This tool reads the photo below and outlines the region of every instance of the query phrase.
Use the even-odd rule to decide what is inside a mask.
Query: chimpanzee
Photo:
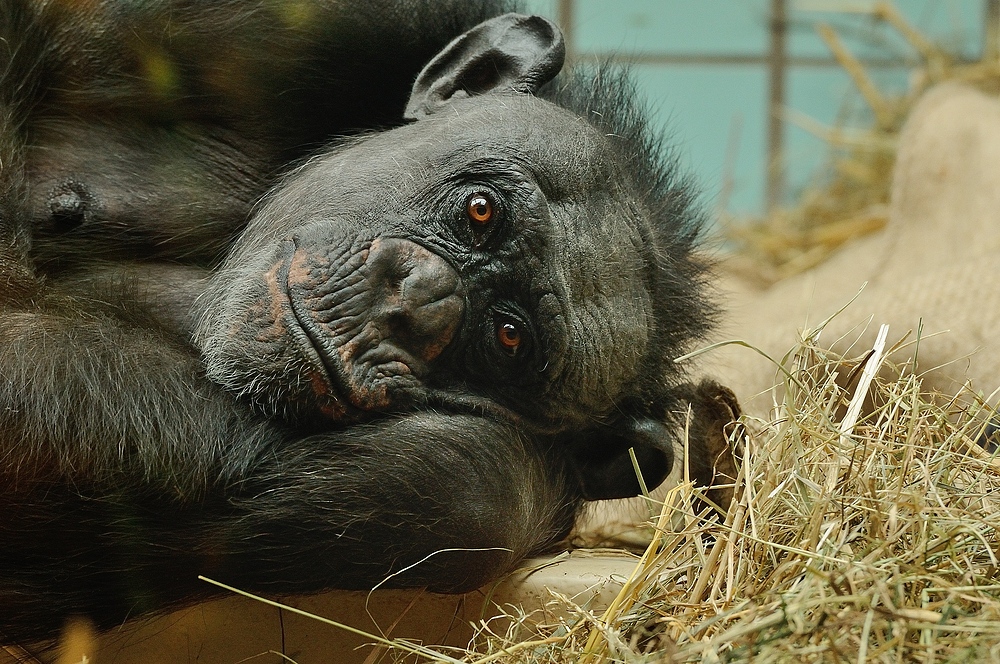
[[[256,591],[286,593],[383,585],[453,592],[474,588],[565,536],[583,500],[637,494],[630,447],[651,487],[668,474],[684,386],[672,360],[706,329],[713,312],[704,295],[705,265],[693,255],[703,224],[691,189],[650,134],[628,79],[616,74],[560,75],[564,51],[559,30],[542,18],[503,13],[506,5],[455,0],[348,3],[336,0],[244,1],[6,0],[0,7],[0,280],[0,640],[48,638],[68,614],[86,614],[103,626],[211,593],[198,573]]]

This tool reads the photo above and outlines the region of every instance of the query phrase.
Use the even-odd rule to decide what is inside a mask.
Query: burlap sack
[[[924,387],[954,394],[967,382],[987,395],[1000,385],[1000,291],[994,271],[1000,265],[1000,100],[958,84],[944,84],[928,92],[916,106],[901,135],[891,197],[889,222],[884,232],[844,247],[823,265],[760,292],[737,280],[723,281],[725,320],[712,341],[740,338],[778,360],[794,346],[802,328],[813,328],[853,300],[823,331],[820,344],[860,356],[871,348],[880,324],[889,324],[889,345],[909,333],[912,340],[922,320],[917,371],[924,374]],[[771,389],[778,382],[774,364],[750,349],[730,345],[699,357],[698,372],[709,375],[734,390],[747,413],[766,417],[773,400]],[[596,505],[579,529],[581,544],[635,537],[628,529],[648,517],[650,507],[636,500]],[[898,363],[913,358],[913,344],[891,358]]]
[[[820,338],[825,344],[844,351],[847,340],[855,342],[859,354],[870,348],[880,323],[890,325],[890,344],[923,323],[917,369],[926,372],[925,385],[952,394],[967,381],[988,394],[1000,384],[1000,293],[993,271],[1000,252],[1000,100],[958,84],[944,84],[928,92],[914,110],[901,134],[887,228],[881,233],[845,247],[825,263],[808,272],[775,285],[765,292],[750,295],[743,284],[730,284],[725,322],[715,339],[744,339],[777,359],[795,344],[798,329],[814,326],[861,295],[828,325]],[[776,383],[774,365],[746,348],[730,347],[706,354],[705,371],[735,391],[748,411],[761,414],[771,399],[757,396]],[[903,362],[913,354],[912,346],[893,358]]]

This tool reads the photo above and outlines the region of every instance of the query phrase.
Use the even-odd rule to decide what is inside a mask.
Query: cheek
[[[287,293],[287,256],[277,253],[260,271],[232,266],[214,276],[213,290],[202,300],[203,314],[197,337],[205,362],[207,374],[214,381],[248,399],[269,414],[297,409],[294,404],[308,404],[307,410],[330,401],[324,394],[317,394],[314,385],[323,377],[295,342],[296,323]]]
[[[275,264],[256,279],[239,281],[222,296],[217,298],[206,313],[201,328],[204,352],[216,364],[253,364],[256,372],[269,364],[279,365],[283,356],[287,353],[288,317],[292,314],[284,288],[283,265]]]
[[[579,404],[582,410],[602,414],[626,391],[641,369],[640,363],[647,353],[654,323],[653,305],[649,289],[644,280],[648,271],[641,253],[636,250],[636,232],[628,226],[629,216],[615,214],[602,217],[590,215],[592,227],[585,230],[577,219],[568,222],[564,232],[573,232],[572,240],[554,244],[550,260],[557,299],[562,305],[562,320],[567,336],[562,363],[552,381],[559,391],[561,402]]]

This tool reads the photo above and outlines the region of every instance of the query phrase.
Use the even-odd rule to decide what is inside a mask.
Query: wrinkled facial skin
[[[578,117],[532,96],[509,94],[455,100],[447,111],[394,130],[370,136],[304,164],[264,203],[202,304],[204,313],[199,338],[211,378],[264,407],[295,419],[319,414],[346,423],[419,407],[481,411],[497,404],[553,430],[577,425],[610,414],[639,371],[649,340],[653,316],[647,279],[653,262],[645,243],[649,225],[600,134]]]

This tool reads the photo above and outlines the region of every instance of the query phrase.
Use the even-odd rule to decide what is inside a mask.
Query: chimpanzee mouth
[[[308,365],[306,371],[312,392],[322,401],[332,401],[329,405],[320,403],[320,409],[325,414],[339,418],[347,416],[353,408],[345,397],[345,387],[333,379],[340,374],[335,370],[331,370],[330,364],[331,360],[330,354],[325,351],[317,340],[315,331],[310,333],[307,317],[303,316],[294,300],[289,296],[292,324],[287,325],[288,333]]]
[[[349,397],[350,391],[340,367],[339,355],[329,349],[323,333],[301,303],[293,296],[289,286],[288,277],[294,254],[295,250],[288,256],[283,267],[282,282],[290,313],[284,320],[289,337],[304,361],[305,367],[291,367],[290,371],[297,371],[309,385],[309,393],[315,397],[318,410],[327,417],[338,420],[363,420],[364,410],[356,407]]]
[[[403,238],[387,237],[344,239],[319,235],[305,239],[291,238],[285,245],[267,284],[278,330],[284,329],[287,364],[275,368],[298,386],[296,393],[305,403],[311,402],[329,417],[338,418],[407,411],[427,400],[436,371],[447,363],[447,352],[458,337],[466,309],[464,288],[458,271],[445,259],[420,244]]]
[[[305,365],[296,369],[309,387],[308,391],[320,412],[330,419],[357,421],[369,418],[376,413],[404,409],[418,400],[419,380],[415,374],[420,372],[419,361],[399,348],[395,352],[377,343],[371,347],[356,348],[357,342],[348,342],[345,348],[338,347],[334,331],[338,326],[338,318],[333,311],[324,309],[314,310],[309,304],[310,294],[303,296],[295,291],[302,286],[291,282],[299,249],[293,240],[291,253],[285,258],[280,279],[291,315],[286,316],[285,327]],[[336,266],[326,266],[332,273]]]
[[[310,385],[310,392],[316,399],[318,410],[328,418],[341,421],[360,421],[372,418],[385,411],[358,406],[351,397],[353,393],[346,370],[325,326],[317,323],[312,312],[304,302],[294,296],[288,282],[288,277],[295,249],[284,261],[281,278],[290,315],[286,316],[285,328],[307,366],[300,370]],[[482,416],[487,412],[496,418],[518,423],[523,429],[549,433],[560,430],[558,425],[529,422],[515,412],[491,399],[462,390],[438,389],[415,389],[397,385],[391,411],[404,411],[411,407],[433,408],[441,412]],[[416,380],[407,368],[397,379]]]
[[[329,344],[323,341],[324,333],[303,309],[303,305],[289,295],[289,303],[295,325],[288,324],[289,334],[309,365],[318,372],[310,378],[312,393],[317,397],[319,410],[326,416],[337,420],[360,421],[376,416],[378,412],[356,406],[350,398],[351,391],[341,371],[340,356],[327,348]],[[428,390],[420,399],[414,392],[412,406],[433,407],[439,411],[482,416],[486,411],[497,417],[519,422],[521,418],[508,409],[487,399],[470,395],[463,391]],[[401,393],[396,395],[394,410],[406,410]],[[317,385],[317,378],[321,378],[322,385]]]

